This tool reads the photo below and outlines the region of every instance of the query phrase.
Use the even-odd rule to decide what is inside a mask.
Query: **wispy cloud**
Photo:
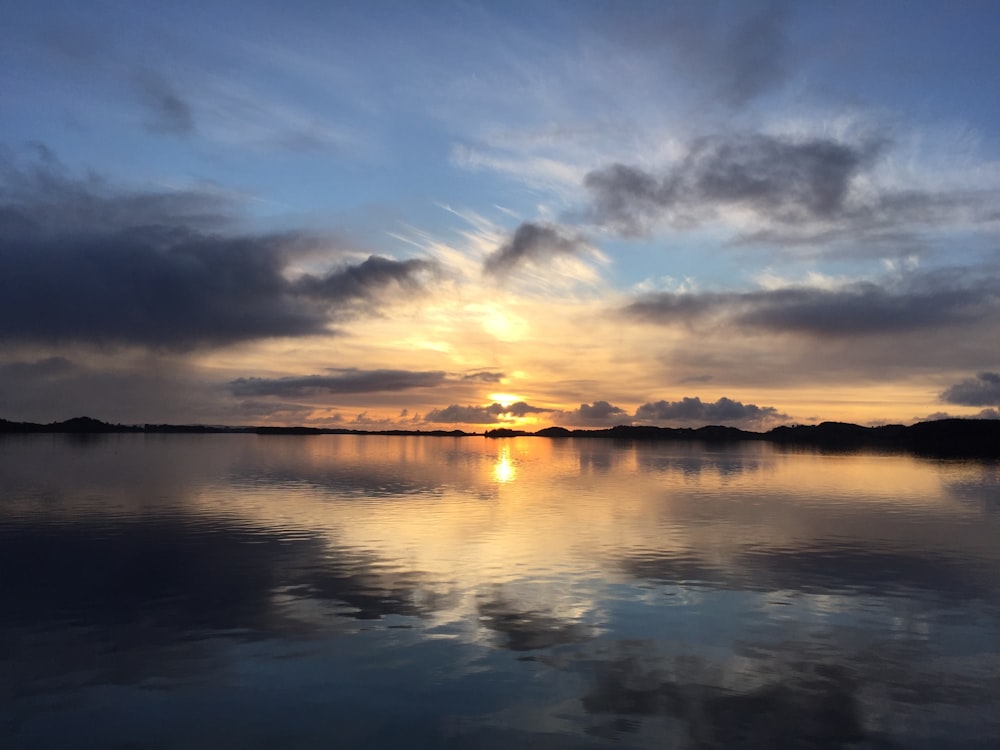
[[[175,86],[162,75],[150,69],[144,69],[136,74],[134,80],[148,113],[147,126],[151,132],[174,135],[185,135],[195,132],[195,121],[191,106],[182,96]]]
[[[652,323],[709,323],[778,332],[796,333],[817,337],[839,337],[911,331],[950,326],[959,327],[982,319],[1000,316],[1000,298],[996,278],[984,278],[956,269],[911,274],[899,280],[888,279],[881,282],[854,282],[835,288],[796,286],[744,292],[669,293],[663,292],[644,295],[623,309],[626,316]]]

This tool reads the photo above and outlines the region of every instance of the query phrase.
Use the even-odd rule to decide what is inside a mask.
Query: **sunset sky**
[[[357,428],[458,429],[728,424],[750,429],[827,420],[904,423],[945,416],[1000,416],[1000,2],[291,2],[16,1],[5,4],[0,31],[0,418],[46,422],[82,415],[123,423],[290,424]]]

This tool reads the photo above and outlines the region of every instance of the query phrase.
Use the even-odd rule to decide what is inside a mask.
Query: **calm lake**
[[[784,450],[765,444],[620,443],[599,439],[355,436],[141,435],[0,437],[0,747],[9,748],[679,748],[996,748],[1000,743],[1000,466],[995,462],[922,459],[903,455],[833,454]]]

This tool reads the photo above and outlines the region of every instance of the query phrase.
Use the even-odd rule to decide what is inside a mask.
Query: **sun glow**
[[[512,404],[526,400],[523,396],[507,393],[492,393],[487,396],[491,401],[499,404],[504,407],[508,407]]]

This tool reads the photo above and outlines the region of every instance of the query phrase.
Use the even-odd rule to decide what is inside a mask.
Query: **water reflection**
[[[125,435],[73,442],[49,435],[0,440],[0,570],[17,572],[0,578],[0,747],[326,747],[333,735],[349,745],[629,747],[986,747],[998,735],[1000,711],[1000,567],[997,464],[929,461],[902,456],[776,452],[763,445],[720,447],[533,439]]]
[[[497,482],[502,483],[512,482],[516,475],[516,470],[513,462],[510,456],[510,447],[505,442],[500,446],[498,454],[493,470],[493,474]]]

